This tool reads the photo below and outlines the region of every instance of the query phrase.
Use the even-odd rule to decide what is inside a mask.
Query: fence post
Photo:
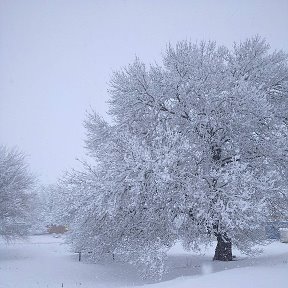
[[[74,253],[78,253],[78,260],[80,263],[81,259],[81,251],[77,252]]]

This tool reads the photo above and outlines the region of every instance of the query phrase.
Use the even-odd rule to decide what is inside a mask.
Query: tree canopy
[[[179,239],[187,249],[197,249],[199,244],[209,243],[217,237],[218,243],[214,260],[232,260],[231,243],[243,251],[249,253],[254,244],[265,241],[264,225],[271,217],[273,209],[281,213],[287,208],[287,145],[288,77],[287,54],[280,51],[270,52],[270,48],[266,41],[257,36],[234,45],[233,49],[217,46],[215,42],[204,42],[193,44],[187,41],[179,42],[176,47],[168,46],[161,65],[155,64],[148,67],[138,59],[112,76],[109,91],[111,95],[109,114],[113,117],[113,123],[109,124],[93,112],[86,119],[87,138],[86,143],[87,152],[95,162],[91,165],[85,164],[82,172],[74,172],[63,181],[73,205],[68,214],[71,231],[71,240],[78,249],[91,252],[95,259],[104,258],[113,253],[115,257],[146,268],[145,273],[158,274],[163,272],[167,250]]]

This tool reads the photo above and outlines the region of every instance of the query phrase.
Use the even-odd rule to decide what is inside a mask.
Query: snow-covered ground
[[[86,263],[84,258],[82,262],[78,262],[78,255],[69,251],[69,247],[63,243],[63,239],[54,237],[50,235],[31,236],[27,241],[18,241],[14,244],[7,246],[4,242],[0,242],[0,288],[55,288],[59,287],[70,288],[84,288],[141,286],[145,288],[171,288],[212,287],[246,288],[253,287],[266,288],[270,287],[281,288],[288,287],[288,244],[276,242],[264,247],[264,253],[259,256],[251,258],[242,255],[236,251],[237,260],[230,262],[211,261],[214,247],[207,250],[205,256],[184,252],[180,245],[176,245],[170,252],[168,266],[169,271],[161,282],[153,283],[141,279],[133,267],[123,264],[109,264],[103,265]]]

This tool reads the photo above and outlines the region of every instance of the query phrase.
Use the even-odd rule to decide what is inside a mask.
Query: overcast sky
[[[39,178],[42,183],[53,183],[66,169],[79,166],[75,158],[84,156],[83,142],[85,135],[83,124],[86,111],[92,108],[104,116],[108,108],[106,102],[110,96],[106,92],[111,73],[133,61],[136,55],[147,63],[159,61],[167,43],[187,39],[192,41],[207,40],[215,40],[220,44],[231,46],[235,42],[257,34],[266,38],[273,48],[288,51],[288,0],[243,0],[239,1],[203,0],[101,0],[0,0],[0,143],[10,147],[17,146],[28,155],[28,161],[32,170]]]

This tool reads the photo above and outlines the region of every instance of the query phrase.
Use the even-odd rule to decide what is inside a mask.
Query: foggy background
[[[288,0],[281,0],[203,1],[183,0],[72,0],[0,0],[0,143],[9,146],[17,146],[27,155],[31,169],[43,183],[53,183],[66,169],[79,166],[75,158],[83,158],[85,131],[83,127],[86,111],[91,111],[91,107],[108,120],[109,116],[105,114],[108,108],[106,102],[109,98],[107,91],[109,80],[112,72],[132,62],[136,56],[147,63],[159,62],[168,42],[174,44],[178,41],[186,39],[191,41],[216,40],[218,44],[223,44],[231,47],[234,41],[239,41],[257,34],[267,39],[273,49],[282,49],[288,52]]]

